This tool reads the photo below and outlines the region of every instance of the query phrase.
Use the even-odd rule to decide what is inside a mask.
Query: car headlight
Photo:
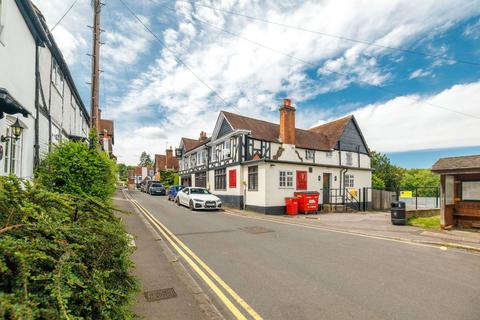
[[[199,202],[204,202],[204,200],[198,199],[193,199],[194,201]]]

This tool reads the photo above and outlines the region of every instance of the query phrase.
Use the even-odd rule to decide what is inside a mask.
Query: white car
[[[186,187],[179,191],[176,196],[175,201],[179,206],[182,205],[186,206],[190,208],[190,210],[201,209],[217,209],[221,208],[222,203],[220,199],[216,196],[210,193],[206,188],[194,187]]]

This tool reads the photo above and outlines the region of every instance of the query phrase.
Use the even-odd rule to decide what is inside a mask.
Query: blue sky
[[[165,1],[161,0],[125,1],[167,46],[168,51],[138,23],[118,0],[107,0],[102,15],[103,38],[101,95],[103,115],[115,119],[116,141],[115,150],[120,162],[135,164],[143,149],[152,154],[164,152],[166,146],[177,146],[181,136],[196,138],[201,130],[211,133],[219,110],[225,109],[278,123],[278,106],[283,97],[291,97],[297,109],[297,126],[305,128],[352,113],[356,116],[371,149],[387,153],[395,163],[408,167],[429,167],[437,157],[464,154],[480,154],[480,1],[451,0],[441,1],[313,1]],[[75,7],[55,30],[54,34],[70,67],[87,107],[89,103],[89,88],[85,83],[89,76],[90,29],[84,26],[91,23],[89,0],[79,0]],[[428,57],[382,48],[262,22],[225,12],[230,11],[292,26],[424,53],[441,57]],[[36,0],[51,26],[71,4],[60,0]],[[183,65],[177,61],[181,58],[194,73],[219,94],[227,103],[218,98]],[[272,49],[265,48],[218,30],[211,25],[242,36]],[[476,63],[477,65],[457,62],[452,59]]]

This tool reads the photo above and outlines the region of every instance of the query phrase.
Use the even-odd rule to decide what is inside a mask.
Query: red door
[[[236,188],[236,169],[232,169],[234,170],[229,170],[229,188]]]
[[[307,171],[297,171],[296,174],[296,189],[299,190],[307,190]]]

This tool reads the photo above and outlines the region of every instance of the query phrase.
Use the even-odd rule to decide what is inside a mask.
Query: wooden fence
[[[372,205],[371,209],[376,210],[389,210],[391,207],[391,202],[396,200],[396,192],[390,191],[372,189],[372,198],[371,205]]]

